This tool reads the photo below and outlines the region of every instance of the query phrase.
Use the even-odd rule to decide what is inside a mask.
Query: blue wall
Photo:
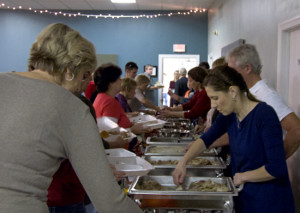
[[[129,61],[135,61],[139,67],[139,73],[143,72],[143,66],[147,64],[158,65],[158,54],[173,54],[172,50],[175,43],[186,44],[186,54],[200,54],[202,61],[206,61],[207,57],[208,41],[207,36],[208,34],[207,13],[201,14],[195,14],[188,16],[182,16],[162,17],[150,19],[144,18],[135,19],[129,18],[118,19],[100,18],[72,17],[72,18],[47,14],[36,14],[30,11],[25,11],[0,10],[0,72],[7,72],[13,70],[20,72],[27,70],[27,62],[30,48],[36,37],[43,28],[49,24],[57,22],[64,23],[77,30],[95,45],[97,54],[118,54],[118,64],[123,70],[125,65]],[[139,11],[135,14],[141,14],[146,12]],[[159,14],[159,11],[154,12]]]

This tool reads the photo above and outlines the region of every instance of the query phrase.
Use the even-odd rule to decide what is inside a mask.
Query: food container
[[[134,199],[138,203],[142,209],[150,210],[151,212],[155,212],[160,209],[164,209],[189,210],[186,212],[190,212],[190,210],[205,211],[203,212],[210,211],[233,212],[233,201],[232,197],[237,195],[237,191],[234,186],[231,178],[224,177],[220,178],[210,177],[186,177],[183,185],[183,189],[179,189],[173,182],[172,176],[146,176],[142,177],[137,177],[131,186],[128,191],[128,195]],[[188,191],[189,185],[193,182],[202,180],[211,180],[215,182],[220,183],[226,184],[229,190],[226,192],[218,192]],[[157,182],[164,187],[168,187],[168,190],[142,190],[137,188],[138,184],[149,180],[153,180]],[[152,209],[155,211],[151,211]]]
[[[114,157],[112,158],[108,157],[109,162],[115,166],[117,171],[121,171],[125,172],[125,175],[128,176],[143,176],[148,174],[150,170],[154,169],[154,168],[150,163],[139,157],[136,156],[132,157],[118,157],[120,158]]]
[[[140,199],[165,199],[163,198],[171,199],[169,198],[178,199],[186,199],[197,200],[210,199],[214,199],[214,197],[220,197],[237,196],[238,192],[236,188],[233,183],[232,179],[229,177],[186,177],[180,188],[174,184],[172,176],[144,176],[142,177],[137,177],[129,189],[128,192],[129,195],[134,195],[135,198]],[[228,191],[209,191],[210,189],[208,187],[207,191],[193,191],[189,189],[192,183],[200,181],[209,181],[209,180],[215,183],[222,184],[228,187]],[[161,190],[157,189],[151,190],[143,190],[138,188],[138,186],[150,180],[157,182],[161,186],[165,188]]]
[[[115,166],[117,171],[124,171],[126,176],[141,176],[146,175],[148,174],[150,170],[154,169],[154,168],[150,163],[145,160],[141,158],[136,156],[135,154],[123,149],[107,149],[109,150],[105,150],[108,155],[107,156],[109,163]]]
[[[181,121],[183,122],[178,122],[172,121],[174,122],[169,122],[165,123],[164,128],[169,129],[179,129],[192,130],[194,129],[194,125],[189,121],[190,122]]]
[[[193,132],[192,130],[178,129],[167,129],[163,128],[158,130],[158,136],[161,137],[166,137],[187,138],[191,140],[193,139],[192,134],[193,136]]]
[[[206,156],[200,156],[202,157],[197,157],[193,159],[193,161],[194,165],[191,165],[187,164],[186,166],[187,170],[188,168],[201,169],[211,169],[215,170],[220,169],[225,169],[226,167],[225,163],[223,162],[222,158],[218,157]],[[176,166],[178,162],[182,157],[183,156],[144,156],[144,159],[150,163],[154,168],[170,168],[174,169]]]
[[[185,148],[186,144],[170,144],[168,145],[150,145],[146,147],[145,151],[145,155],[153,155],[157,156],[159,155],[178,156],[183,156],[185,153]],[[204,151],[205,152],[199,154],[199,156],[217,156],[217,150],[213,148],[214,149],[208,149]]]
[[[155,116],[147,115],[140,115],[132,117],[131,116],[130,121],[133,123],[141,123],[144,125],[142,126],[148,127],[154,129],[162,128],[166,122],[166,121],[161,120],[154,117]]]
[[[180,144],[187,144],[193,141],[192,138],[180,137],[149,137],[146,139],[146,143],[150,145],[162,145],[175,144],[179,143]]]

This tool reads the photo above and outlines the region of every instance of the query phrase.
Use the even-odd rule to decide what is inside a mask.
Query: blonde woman
[[[135,95],[133,99],[129,101],[129,104],[133,112],[134,111],[139,111],[143,105],[148,108],[155,109],[153,110],[159,111],[160,109],[159,107],[154,105],[151,101],[146,98],[145,97],[145,92],[147,89],[148,85],[150,82],[149,78],[145,75],[143,74],[139,74],[135,79],[137,83],[137,87],[135,93]]]
[[[82,90],[91,79],[91,74],[96,65],[95,49],[92,43],[81,36],[78,32],[63,24],[52,24],[47,27],[39,34],[30,51],[29,66],[29,72],[0,73],[1,101],[0,115],[1,119],[0,130],[0,180],[0,208],[2,212],[25,212],[36,213],[49,212],[46,204],[47,196],[47,190],[52,180],[52,176],[57,170],[64,159],[69,159],[80,181],[97,209],[102,212],[124,212],[142,212],[133,201],[126,196],[117,183],[107,160],[97,126],[87,106],[71,93]]]

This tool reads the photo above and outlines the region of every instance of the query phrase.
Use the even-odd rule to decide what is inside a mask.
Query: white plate
[[[134,137],[135,137],[137,136],[128,130],[123,128],[118,127],[112,130],[107,131],[108,133],[114,131],[112,132],[116,132],[117,133],[117,132],[121,133],[122,132],[126,132],[129,137],[124,138],[122,138],[128,142],[131,142]],[[119,134],[110,134],[109,137],[105,138],[104,140],[108,142],[112,142],[116,140],[120,135]]]
[[[136,156],[126,157],[112,157],[108,156],[108,158],[109,162],[115,166],[117,171],[121,171],[125,172],[125,175],[128,176],[142,176],[147,175],[150,171],[151,170],[155,168],[147,161],[141,158]]]
[[[105,117],[99,117],[101,118],[97,118],[97,124],[100,131],[107,131],[114,130],[120,127],[119,126],[119,125],[115,122],[110,119],[111,118]]]
[[[162,128],[166,122],[166,121],[161,120],[154,117],[155,116],[147,115],[138,115],[140,116],[131,117],[130,120],[133,123],[141,123],[145,126],[153,129]]]

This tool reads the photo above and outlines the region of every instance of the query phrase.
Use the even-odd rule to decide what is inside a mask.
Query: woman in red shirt
[[[162,115],[166,117],[176,117],[183,118],[196,119],[200,117],[204,120],[206,119],[206,115],[210,108],[210,100],[206,93],[205,89],[204,89],[202,84],[205,77],[206,77],[207,73],[205,70],[199,67],[193,67],[188,73],[188,81],[191,87],[191,88],[195,90],[194,96],[190,99],[190,101],[184,104],[176,106],[171,108],[169,107],[165,107],[162,111]]]
[[[94,76],[94,80],[95,84],[98,94],[93,104],[94,108],[95,108],[97,120],[103,117],[107,117],[111,120],[118,124],[121,128],[129,128],[135,134],[139,134],[143,133],[148,130],[144,128],[142,124],[132,124],[118,101],[115,97],[121,90],[121,78],[122,70],[118,66],[111,64],[105,64],[96,69]]]

